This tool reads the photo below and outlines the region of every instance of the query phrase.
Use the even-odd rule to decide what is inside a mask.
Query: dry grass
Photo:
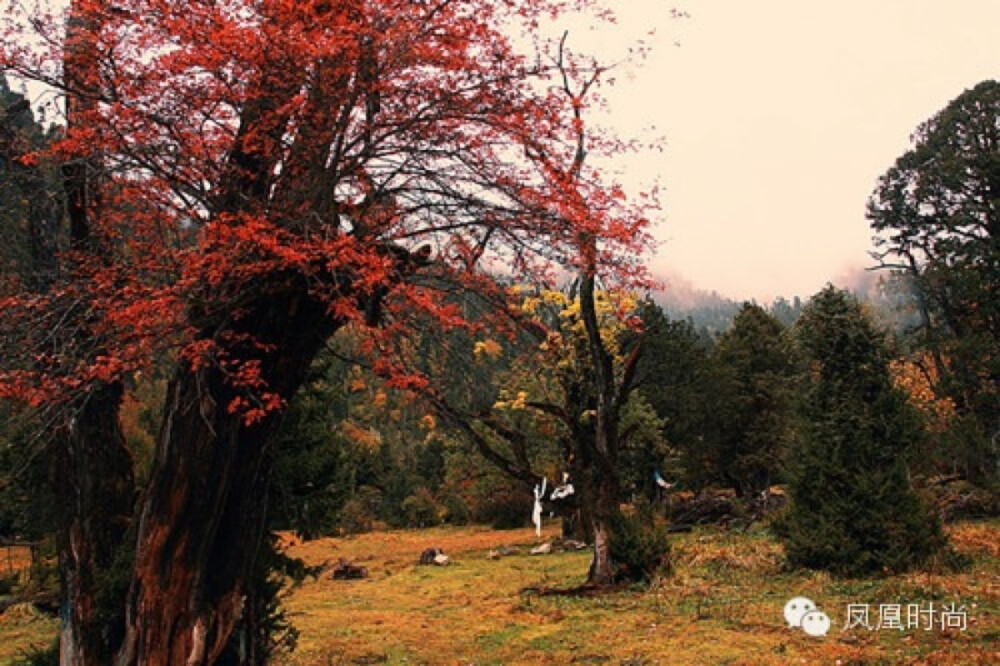
[[[302,633],[299,650],[281,663],[285,666],[379,663],[396,664],[880,664],[1000,664],[1000,561],[997,557],[1000,523],[959,525],[952,536],[957,549],[976,558],[972,570],[958,574],[924,572],[874,581],[837,581],[823,574],[784,571],[781,547],[762,531],[743,535],[707,529],[673,539],[675,573],[647,590],[629,590],[593,598],[541,597],[521,593],[525,587],[579,584],[588,564],[588,553],[565,553],[534,557],[526,554],[535,541],[532,531],[494,532],[479,528],[378,533],[350,539],[322,540],[292,547],[289,552],[315,564],[341,556],[369,566],[373,577],[363,581],[311,580],[295,591],[286,604]],[[964,604],[970,622],[966,631],[843,631],[848,603],[868,603],[876,616],[878,604]],[[785,625],[782,610],[787,599],[800,594],[811,597],[834,621],[830,634],[817,639]],[[455,562],[444,568],[417,566],[418,553],[431,546],[442,547]],[[501,545],[521,545],[520,554],[495,560],[485,558],[489,549]]]
[[[32,604],[21,603],[8,607],[0,616],[0,664],[11,664],[15,659],[25,656],[34,650],[51,646],[58,632],[58,620],[41,613]]]
[[[370,579],[334,582],[328,574],[295,588],[285,603],[291,619],[301,631],[299,650],[279,662],[279,666],[327,666],[337,664],[692,664],[774,665],[785,664],[1000,664],[1000,522],[957,525],[951,532],[954,546],[974,559],[972,569],[959,573],[931,570],[877,580],[837,580],[823,574],[784,571],[781,547],[762,531],[740,534],[707,528],[673,538],[674,574],[643,590],[636,589],[587,598],[538,596],[522,592],[529,587],[571,586],[582,581],[590,558],[587,552],[529,556],[526,551],[536,543],[533,530],[495,532],[485,528],[451,528],[373,533],[352,538],[290,543],[289,552],[313,565],[345,558],[370,569]],[[843,631],[848,603],[867,603],[877,612],[878,604],[933,604],[938,608],[954,602],[967,609],[968,630]],[[0,616],[0,664],[7,663],[25,646],[43,644],[55,636],[56,622],[22,610]],[[829,635],[816,638],[785,625],[782,611],[786,601],[797,594],[811,597],[834,621]],[[441,547],[453,560],[447,567],[418,566],[419,555],[427,547]],[[491,548],[518,545],[520,553],[494,560],[485,557]]]

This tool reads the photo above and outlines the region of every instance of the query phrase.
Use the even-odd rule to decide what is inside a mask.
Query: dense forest
[[[988,80],[964,92],[916,130],[910,149],[878,180],[868,205],[877,285],[856,293],[830,285],[814,295],[739,304],[718,296],[671,301],[646,269],[656,193],[627,194],[587,157],[628,152],[627,142],[590,133],[587,112],[609,70],[573,53],[565,37],[522,55],[496,26],[515,20],[530,29],[561,2],[514,10],[495,3],[199,3],[182,11],[167,3],[73,2],[63,32],[58,19],[11,12],[0,52],[0,349],[0,537],[42,549],[37,576],[17,593],[61,614],[63,628],[52,658],[66,664],[266,664],[287,627],[280,603],[283,587],[305,571],[277,546],[277,531],[308,539],[386,529],[486,523],[500,529],[526,526],[540,507],[592,551],[587,590],[647,583],[670,572],[670,532],[709,522],[744,526],[764,521],[783,542],[789,565],[858,577],[908,571],[950,551],[941,521],[997,515],[1000,462],[1000,84]],[[47,127],[13,81],[51,85],[63,99],[60,122]]]

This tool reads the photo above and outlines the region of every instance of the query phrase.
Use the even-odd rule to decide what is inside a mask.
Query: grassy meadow
[[[289,617],[301,632],[298,649],[278,662],[279,666],[320,666],[346,664],[710,664],[853,664],[1000,664],[1000,522],[956,524],[949,529],[955,549],[972,557],[972,567],[960,573],[930,570],[875,580],[838,580],[821,573],[785,571],[780,546],[762,529],[742,533],[709,527],[672,537],[675,572],[647,589],[630,589],[591,597],[541,596],[536,589],[574,586],[583,580],[589,561],[588,551],[532,556],[527,551],[537,543],[533,530],[499,531],[476,527],[383,532],[303,543],[289,542],[288,552],[315,565],[343,558],[369,569],[370,578],[350,581],[333,580],[328,572],[295,588],[285,602]],[[845,629],[848,604],[869,605],[873,626],[878,620],[879,604],[941,609],[954,603],[965,612],[966,628]],[[48,643],[56,635],[57,621],[17,605],[0,616],[0,663],[9,663],[31,646]],[[832,620],[828,635],[815,638],[787,625],[782,615],[785,602],[795,595],[809,596]],[[452,559],[448,566],[419,566],[418,556],[427,547],[441,547]],[[490,560],[487,553],[502,546],[517,546],[517,553]],[[557,535],[553,524],[542,538]]]
[[[531,556],[527,550],[536,543],[532,530],[499,532],[483,528],[454,528],[369,534],[347,539],[326,539],[290,547],[290,552],[314,564],[343,557],[369,568],[371,577],[360,581],[331,580],[328,575],[304,583],[286,601],[290,616],[301,632],[298,650],[281,663],[290,666],[346,664],[885,664],[1000,664],[1000,523],[961,524],[951,528],[954,546],[974,559],[971,569],[959,574],[928,571],[877,580],[837,581],[824,574],[784,571],[781,549],[764,530],[741,533],[708,528],[672,538],[675,573],[646,590],[629,590],[593,597],[540,596],[529,588],[572,586],[582,581],[589,562],[588,551]],[[918,604],[925,610],[932,601],[936,608],[955,602],[966,611],[967,629],[844,630],[848,604],[870,604],[874,625],[880,604]],[[784,604],[796,594],[812,598],[834,623],[827,637],[814,637],[788,627],[783,617]],[[453,560],[443,568],[415,564],[425,547],[441,547]],[[519,553],[492,561],[486,556],[492,548],[519,545]]]

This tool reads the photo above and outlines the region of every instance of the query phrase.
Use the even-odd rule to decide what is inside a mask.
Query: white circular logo
[[[805,614],[801,619],[801,627],[806,634],[817,637],[824,636],[828,633],[831,625],[831,620],[826,614],[818,610],[813,610]]]
[[[787,602],[784,608],[784,616],[787,622],[790,627],[802,627],[801,621],[806,614],[817,609],[816,604],[811,600],[805,597],[795,597]]]

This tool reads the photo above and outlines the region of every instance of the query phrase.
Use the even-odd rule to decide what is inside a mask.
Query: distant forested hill
[[[660,278],[665,283],[665,288],[652,294],[654,299],[672,320],[690,320],[696,330],[706,332],[713,337],[728,329],[741,304],[723,296],[714,291],[705,291],[694,286],[689,280],[677,275],[672,275]]]
[[[890,276],[885,273],[858,269],[833,280],[835,286],[846,289],[870,308],[876,321],[895,335],[906,335],[919,325],[916,300],[904,279]],[[651,294],[671,320],[690,320],[698,331],[713,338],[728,329],[743,302],[728,298],[716,292],[700,289],[681,275],[660,276],[666,288]],[[812,295],[807,294],[802,296],[780,297],[769,303],[760,304],[783,323],[789,326],[797,320],[803,306]]]

